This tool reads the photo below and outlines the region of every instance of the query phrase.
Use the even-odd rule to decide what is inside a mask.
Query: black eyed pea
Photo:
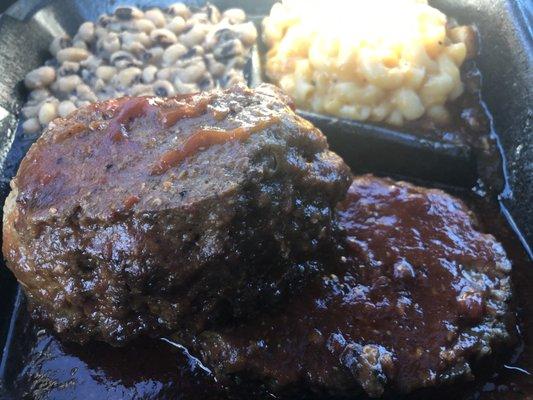
[[[111,54],[117,51],[119,51],[121,46],[119,37],[116,32],[111,32],[106,36],[102,37],[97,45],[97,48],[100,49],[108,54]]]
[[[50,97],[50,91],[46,89],[42,88],[44,89],[39,89],[31,91],[30,95],[30,99],[31,101],[40,102]]]
[[[135,21],[138,21],[142,19],[138,19],[138,20],[125,21],[121,21],[122,28],[120,32],[119,33],[129,32],[133,33],[137,33],[141,31],[135,27]]]
[[[41,126],[39,120],[36,118],[30,118],[26,120],[22,123],[22,128],[25,133],[29,133],[29,134],[38,132],[40,130]]]
[[[238,36],[237,32],[232,28],[234,27],[228,28],[224,27],[224,28],[219,29],[214,32],[214,36],[215,44],[217,45],[221,45],[225,43],[235,39],[239,39]]]
[[[94,55],[90,55],[87,59],[83,60],[80,64],[81,66],[91,70],[93,71],[97,69],[96,68],[102,64],[102,58],[98,57]]]
[[[97,78],[93,83],[93,88],[95,92],[98,92],[102,90],[106,87],[106,83],[103,79]]]
[[[148,52],[150,56],[150,61],[153,63],[158,63],[161,59],[164,53],[164,49],[163,48],[159,46],[156,46],[149,49]]]
[[[166,26],[166,28],[173,32],[173,33],[178,34],[182,32],[185,28],[186,27],[186,23],[183,17],[179,16],[175,16]]]
[[[119,34],[119,35],[121,43],[121,46],[124,47],[124,45],[129,44],[136,41],[136,33],[127,31],[124,31]]]
[[[206,24],[210,23],[209,18],[207,12],[203,11],[199,12],[197,12],[192,15],[188,20],[188,24],[190,25],[194,25],[199,23],[202,24]]]
[[[76,106],[73,102],[69,100],[65,100],[65,101],[60,102],[58,106],[58,114],[59,116],[64,118],[70,114],[72,112],[76,110]]]
[[[51,92],[55,92],[59,90],[58,80],[57,82],[57,80],[53,82],[50,86],[50,88],[49,86]]]
[[[210,50],[214,48],[219,42],[226,40],[225,32],[229,32],[233,36],[229,39],[233,39],[236,35],[231,29],[227,28],[220,28],[211,30],[207,33],[205,38],[203,44],[206,50]]]
[[[225,64],[223,64],[216,61],[215,62],[210,64],[209,67],[209,72],[214,76],[218,77],[223,75],[226,69],[224,65]]]
[[[120,70],[122,70],[131,67],[142,67],[142,62],[141,62],[135,58],[134,58],[130,60],[125,59],[117,61],[114,65]]]
[[[136,55],[145,53],[146,51],[145,47],[142,43],[138,42],[133,42],[129,43],[123,43],[122,48],[124,50]]]
[[[185,83],[181,82],[179,78],[174,79],[174,88],[175,86],[177,92],[181,94],[186,94],[198,92],[199,90],[196,84]]]
[[[163,28],[159,29],[157,29],[152,31],[150,34],[150,39],[155,43],[160,45],[164,47],[171,45],[177,42],[177,38],[175,34],[171,31],[167,29]]]
[[[153,91],[156,96],[163,97],[173,96],[175,93],[174,87],[173,86],[169,81],[165,80],[159,80],[155,82],[152,84]]]
[[[75,38],[74,38],[72,47],[83,49],[87,50],[88,48],[86,43],[82,40]]]
[[[49,49],[50,53],[54,56],[56,56],[59,50],[67,48],[72,46],[72,41],[70,37],[65,35],[66,36],[59,36],[55,38],[54,38],[49,47]]]
[[[67,61],[62,64],[61,65],[56,73],[60,76],[65,76],[70,75],[77,74],[80,68],[80,64],[76,62],[68,61]]]
[[[113,66],[103,65],[104,66],[99,66],[96,70],[96,76],[104,81],[108,81],[117,73],[117,69]]]
[[[205,57],[205,61],[207,65],[209,71],[212,76],[216,76],[216,77],[220,76],[225,73],[226,68],[224,64],[216,60],[213,54],[207,54]]]
[[[134,21],[136,20],[131,20],[129,21],[120,21],[121,29],[118,33],[119,33],[119,35],[125,32],[132,32],[134,33],[138,31],[134,28]]]
[[[146,33],[149,34],[152,30],[157,29],[155,25],[151,20],[143,18],[144,19],[135,20],[133,21],[132,26],[133,30]]]
[[[190,65],[191,64],[191,60],[189,59],[184,59],[186,60],[178,59],[173,66],[177,69],[182,69]]]
[[[206,67],[204,61],[200,61],[185,67],[187,68],[179,69],[176,74],[176,77],[180,79],[181,82],[186,83],[194,83],[198,81],[206,72]]]
[[[149,35],[150,34],[148,34],[144,32],[137,33],[136,40],[142,44],[146,47],[148,47],[152,45],[152,41]]]
[[[38,105],[39,102],[34,100],[31,96],[31,92],[30,91],[30,95],[28,99],[24,105],[22,106],[25,107],[29,107],[33,106]]]
[[[205,38],[203,42],[203,46],[207,52],[211,51],[212,49],[216,44],[216,39],[213,31],[211,31],[207,33]]]
[[[180,16],[185,19],[189,18],[192,14],[188,6],[181,2],[179,2],[171,5],[167,8],[167,12],[171,15],[176,16]]]
[[[94,70],[84,69],[81,71],[81,76],[83,81],[86,83],[91,83],[96,78]]]
[[[173,75],[175,74],[176,70],[177,69],[173,68],[167,67],[168,68],[163,68],[158,71],[157,70],[156,76],[158,80],[170,80]]]
[[[121,86],[125,88],[129,87],[133,84],[139,82],[141,77],[142,73],[141,69],[134,67],[129,67],[119,72],[118,77],[118,81]]]
[[[213,24],[217,24],[221,19],[221,14],[219,10],[216,6],[213,5],[208,3],[204,8],[207,15],[208,21],[212,23]]]
[[[132,53],[131,58],[117,58],[113,64],[114,65],[120,70],[123,69],[130,67],[142,67],[143,63],[136,58],[135,58]]]
[[[204,91],[209,90],[214,88],[214,81],[211,76],[210,74],[206,73],[199,79],[197,85],[200,90]]]
[[[153,95],[154,93],[154,89],[153,91],[152,85],[140,84],[136,84],[130,89],[129,94],[129,95],[134,96],[149,95]]]
[[[90,53],[85,49],[72,47],[62,49],[57,52],[56,57],[59,63],[62,63],[66,61],[80,62],[88,58]]]
[[[94,81],[96,78],[95,71],[94,71],[87,69],[82,69],[81,74],[82,81],[86,84],[88,84],[92,85]]]
[[[121,50],[114,52],[110,57],[110,63],[120,68],[119,63],[126,61],[127,62],[131,64],[134,60],[134,56],[129,52]]]
[[[42,125],[46,125],[50,122],[57,117],[57,101],[47,101],[42,104],[39,110],[38,117],[39,121]]]
[[[98,100],[95,94],[94,94],[89,86],[85,84],[83,84],[76,87],[76,94],[80,100],[86,100],[91,102],[95,102]]]
[[[202,46],[198,45],[194,46],[187,50],[188,51],[181,56],[180,55],[180,59],[184,60],[193,58],[194,57],[202,56],[204,54],[204,50]]]
[[[108,32],[105,28],[98,25],[95,28],[95,37],[97,40],[98,41],[102,38],[106,36],[107,36]]]
[[[252,22],[249,22],[236,25],[233,28],[241,41],[245,46],[252,46],[255,42],[257,38],[257,30],[255,26]]]
[[[157,71],[157,67],[153,65],[149,65],[143,69],[142,76],[142,81],[147,84],[152,83],[155,79]]]
[[[120,38],[121,36],[122,47],[123,49],[127,46],[133,43],[138,43],[145,47],[150,46],[152,42],[149,36],[144,32],[126,32],[121,32]]]
[[[173,64],[188,51],[187,47],[179,43],[176,43],[166,48],[162,56],[162,65],[166,67]]]
[[[105,14],[100,16],[97,23],[99,24],[97,25],[104,28],[106,27],[113,21],[113,17],[109,15]]]
[[[105,88],[104,88],[96,93],[100,101],[104,101],[113,98],[115,98],[115,94],[113,92],[113,96],[112,96],[107,92]]]
[[[79,108],[85,107],[91,104],[91,102],[84,100],[77,100],[75,103],[76,107]]]
[[[22,108],[22,112],[23,116],[27,119],[37,116],[40,108],[40,104],[36,104],[38,105],[27,105]]]
[[[185,57],[185,55],[184,55],[175,63],[175,67],[183,69],[186,68],[194,64],[204,62],[202,56],[197,56]]]
[[[215,59],[224,61],[244,54],[245,50],[240,40],[235,39],[225,42],[224,42],[216,47],[213,52]]]
[[[165,22],[165,17],[161,10],[156,8],[154,8],[146,11],[144,17],[147,19],[151,20],[157,28],[161,28],[164,27],[166,20]]]
[[[35,69],[29,72],[26,76],[24,80],[25,86],[30,89],[34,89],[41,88],[48,86],[54,81],[56,77],[56,73],[54,67],[44,66]]]
[[[71,92],[75,90],[77,86],[82,84],[82,81],[79,75],[70,75],[68,76],[62,77],[57,80],[58,88],[58,90],[66,94]]]
[[[76,35],[76,37],[86,42],[90,42],[94,39],[95,33],[95,27],[93,23],[88,21],[81,24]]]
[[[229,71],[233,69],[243,69],[243,68],[246,64],[247,59],[242,56],[238,56],[231,59],[226,62],[226,70]]]
[[[144,14],[142,11],[135,7],[119,7],[115,10],[114,14],[118,20],[127,21],[134,19],[139,19],[143,18]]]
[[[238,24],[244,22],[246,18],[246,14],[245,13],[242,9],[236,8],[232,8],[224,11],[222,15],[222,19],[224,19],[228,20],[230,24]]]
[[[106,28],[112,33],[114,33],[118,34],[124,30],[127,26],[128,22],[120,21],[114,21],[110,23],[109,23]]]
[[[226,87],[230,87],[237,84],[246,82],[243,74],[242,71],[231,70],[228,74],[227,77]]]
[[[192,46],[201,44],[206,36],[209,30],[208,26],[204,24],[199,23],[194,25],[190,30],[180,35],[180,39],[181,43],[182,43],[188,47],[192,47]]]
[[[145,49],[135,54],[138,59],[144,64],[138,66],[141,67],[150,63],[152,59],[152,54],[147,50]]]

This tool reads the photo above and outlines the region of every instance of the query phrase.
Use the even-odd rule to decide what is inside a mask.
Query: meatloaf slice
[[[267,306],[305,281],[304,275],[317,269],[308,256],[330,241],[333,207],[344,197],[350,182],[350,170],[328,147],[326,139],[320,131],[294,113],[286,96],[272,86],[264,85],[254,90],[242,87],[171,98],[125,98],[96,103],[53,122],[24,157],[5,206],[3,251],[8,265],[24,288],[34,317],[68,339],[80,342],[95,339],[119,345],[141,334],[156,336],[172,329],[194,329],[218,324],[260,304]]]
[[[346,198],[338,208],[339,223],[345,234],[346,254],[322,269],[325,273],[284,305],[283,309],[241,324],[203,333],[192,340],[177,338],[190,347],[215,374],[219,382],[231,387],[232,383],[250,380],[267,389],[275,398],[318,398],[322,395],[345,398],[376,397],[397,398],[399,394],[426,387],[436,387],[472,377],[472,362],[507,348],[513,337],[511,313],[507,303],[511,296],[510,277],[511,265],[501,244],[492,235],[480,232],[473,215],[463,202],[440,190],[423,188],[406,183],[364,175],[355,179]]]

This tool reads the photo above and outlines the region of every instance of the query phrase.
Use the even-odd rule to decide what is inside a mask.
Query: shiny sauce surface
[[[503,250],[491,236],[479,232],[462,202],[440,191],[423,189],[363,175],[355,180],[339,214],[341,223],[347,234],[347,254],[337,268],[312,285],[281,311],[269,317],[260,318],[254,323],[206,335],[199,351],[222,375],[229,372],[262,377],[266,382],[275,382],[274,390],[299,384],[304,387],[319,384],[348,392],[362,386],[367,395],[380,396],[388,390],[381,383],[402,392],[439,384],[455,377],[471,378],[467,362],[473,359],[483,345],[494,346],[494,351],[510,338],[493,329],[490,316],[502,306],[495,301],[495,291],[509,291],[505,278],[510,265]],[[505,331],[505,324],[501,321],[496,324]],[[482,344],[482,337],[490,339]]]
[[[207,106],[212,100],[213,97],[203,96],[195,103],[190,102],[194,94],[174,96],[171,101],[175,103],[173,107],[160,107],[157,103],[161,103],[161,99],[150,97],[138,97],[126,99],[121,99],[118,107],[114,111],[114,115],[109,123],[105,134],[114,142],[119,142],[127,138],[127,124],[136,119],[151,113],[156,114],[161,121],[163,127],[168,128],[175,124],[180,120],[186,118],[191,118],[200,116],[206,112]]]
[[[151,112],[158,112],[155,104],[151,102],[149,98],[143,97],[129,99],[120,104],[108,126],[105,134],[110,138],[112,142],[119,142],[127,138],[126,126],[125,125],[134,119],[145,115]]]
[[[408,268],[402,279],[394,279],[394,268],[375,265],[371,268],[340,268],[335,277],[330,276],[314,284],[296,301],[286,307],[285,317],[273,315],[252,325],[251,329],[239,328],[224,333],[225,341],[240,351],[249,345],[249,359],[288,376],[287,380],[302,372],[296,368],[307,352],[315,357],[302,367],[311,368],[309,373],[322,373],[332,362],[339,363],[330,352],[344,339],[371,338],[387,343],[407,341],[406,337],[392,338],[384,332],[379,337],[370,329],[377,324],[385,324],[397,330],[403,325],[411,328],[417,334],[404,345],[405,350],[415,349],[414,355],[407,351],[402,357],[407,361],[417,356],[416,349],[421,343],[443,340],[438,316],[457,321],[459,306],[452,290],[433,290],[423,278],[411,277]],[[86,346],[62,344],[54,337],[33,325],[23,305],[19,310],[15,334],[19,339],[12,348],[7,367],[10,391],[21,398],[26,393],[45,399],[70,399],[90,393],[99,398],[204,399],[273,398],[273,394],[258,385],[254,388],[245,385],[222,392],[211,374],[202,369],[195,360],[168,342],[160,341],[139,342],[121,350],[97,342]],[[422,390],[407,396],[389,395],[389,399],[413,399],[523,400],[533,392],[533,380],[526,374],[514,369],[504,368],[502,364],[527,370],[533,368],[532,348],[519,346],[516,352],[507,352],[502,359],[484,361],[474,369],[476,380],[442,388]],[[352,189],[349,200],[344,207],[343,222],[353,236],[357,230],[364,238],[353,244],[351,258],[358,257],[359,248],[366,242],[372,252],[367,259],[377,263],[381,254],[394,261],[393,251],[387,255],[388,243],[391,250],[401,241],[406,247],[402,256],[420,253],[425,243],[415,235],[404,239],[394,232],[393,220],[407,211],[398,194],[394,208],[390,205],[388,214],[376,215],[366,214],[377,197],[368,197],[370,193],[383,199],[390,190],[386,185],[378,184],[356,192]],[[469,203],[482,218],[483,229],[496,233],[512,259],[514,279],[517,284],[517,303],[524,318],[522,328],[527,334],[533,326],[529,318],[533,313],[529,299],[533,280],[531,263],[493,204],[469,198]],[[417,283],[422,283],[420,291],[413,299],[422,303],[424,315],[415,315],[405,303],[404,311],[415,316],[413,322],[406,322],[406,317],[399,316],[394,301],[384,302],[385,297],[394,300],[406,295],[402,288],[413,289]],[[444,285],[454,280],[449,268],[442,267],[434,273]],[[436,344],[429,344],[429,353],[422,352],[420,362],[427,365],[435,360]],[[467,242],[455,240],[453,230],[439,236],[444,244]],[[382,285],[381,275],[395,283],[396,293]],[[327,346],[325,338],[333,331],[340,334]],[[260,349],[265,346],[273,351],[270,361]],[[395,373],[410,375],[414,370],[401,367]],[[428,209],[420,203],[411,210],[427,213]],[[412,228],[417,225],[415,213],[408,224]],[[372,234],[376,219],[380,222],[376,235]],[[472,314],[460,324],[472,324]],[[366,319],[352,311],[366,312]],[[433,328],[437,328],[437,337],[429,334]],[[190,347],[190,356],[200,356]],[[393,241],[386,242],[386,230]],[[362,208],[354,207],[357,203],[367,204]],[[275,351],[278,342],[282,347]],[[439,315],[429,315],[431,310]],[[424,318],[429,317],[426,327]],[[444,202],[450,206],[456,203]]]
[[[109,124],[105,134],[115,143],[127,139],[127,124],[138,118],[153,113],[164,129],[168,129],[182,119],[199,117],[207,112],[208,105],[213,102],[214,96],[204,95],[194,102],[190,101],[192,95],[174,96],[175,104],[169,107],[166,103],[164,107],[157,105],[157,99],[146,97],[133,98],[124,102],[114,111],[115,115]],[[218,144],[223,144],[227,142],[236,140],[243,141],[248,139],[251,135],[279,122],[279,117],[271,115],[264,117],[259,117],[252,121],[248,121],[233,128],[223,129],[217,126],[207,126],[198,128],[186,137],[182,143],[175,148],[164,152],[151,168],[151,175],[160,175],[175,167],[188,157],[194,156],[197,152]],[[213,106],[212,113],[215,120],[221,121],[227,116],[227,112],[221,111]]]
[[[235,128],[227,130],[223,130],[215,127],[209,127],[201,128],[195,131],[185,139],[183,143],[177,147],[164,153],[152,167],[151,172],[152,175],[160,175],[166,172],[173,167],[177,166],[185,159],[211,146],[237,140],[240,141],[245,141],[254,133],[267,128],[270,126],[279,122],[279,117],[272,116],[265,119],[258,119],[252,124],[245,124]]]

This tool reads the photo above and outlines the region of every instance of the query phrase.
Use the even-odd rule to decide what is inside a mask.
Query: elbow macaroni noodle
[[[285,0],[273,6],[270,15],[263,20],[263,38],[269,49],[266,60],[266,75],[293,97],[299,108],[357,120],[381,121],[395,125],[426,116],[439,123],[446,123],[449,118],[445,103],[457,99],[463,92],[460,69],[468,53],[467,47],[474,31],[469,27],[451,27],[444,14],[428,5],[427,0],[305,0]]]

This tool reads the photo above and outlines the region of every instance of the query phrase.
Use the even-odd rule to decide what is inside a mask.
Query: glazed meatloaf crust
[[[350,169],[329,149],[322,133],[293,112],[288,98],[272,86],[264,85],[254,90],[236,86],[232,89],[170,98],[125,98],[96,103],[53,122],[23,159],[4,209],[3,251],[8,265],[24,288],[33,316],[69,340],[84,342],[90,338],[119,345],[141,334],[155,336],[177,328],[197,329],[212,326],[262,305],[269,305],[305,281],[305,273],[315,273],[316,266],[308,257],[330,241],[333,207],[344,197],[350,182]]]

